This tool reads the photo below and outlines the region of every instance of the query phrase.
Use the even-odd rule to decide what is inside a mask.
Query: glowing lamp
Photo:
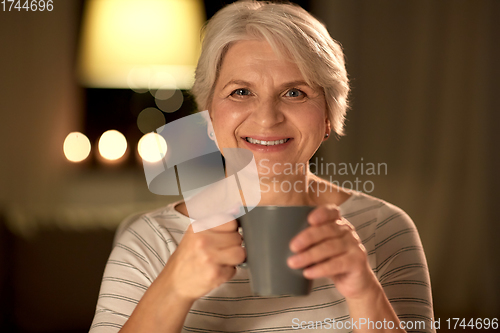
[[[148,133],[141,138],[138,143],[138,152],[141,158],[147,161],[152,163],[160,161],[165,155],[167,151],[167,143],[163,137],[155,133]]]
[[[89,139],[83,134],[79,132],[73,132],[68,135],[64,141],[63,147],[63,151],[65,156],[69,161],[74,162],[80,162],[86,159],[90,153],[91,147]]]
[[[122,157],[125,153],[127,149],[127,143],[126,139],[124,135],[118,131],[114,130],[109,130],[102,134],[99,140],[98,147],[100,155],[105,159],[111,161],[117,160]]]
[[[89,0],[83,19],[83,29],[79,55],[79,77],[84,86],[99,88],[166,89],[190,89],[194,79],[194,71],[200,51],[200,31],[205,19],[203,2],[199,0]]]

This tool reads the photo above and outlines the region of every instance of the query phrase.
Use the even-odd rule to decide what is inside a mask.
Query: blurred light
[[[151,107],[143,110],[139,113],[137,120],[137,125],[140,131],[145,134],[154,131],[158,128],[162,126],[166,123],[164,114],[159,110],[155,108]]]
[[[88,138],[83,134],[79,132],[71,132],[66,138],[63,145],[63,149],[65,156],[69,161],[74,162],[79,162],[85,160],[88,156],[90,152],[91,148],[90,142]]]
[[[151,75],[151,69],[147,68],[134,68],[129,71],[127,78],[127,83],[128,87],[138,93],[144,93],[148,91],[148,88]]]
[[[85,10],[79,56],[79,75],[83,85],[104,88],[131,88],[135,90],[158,88],[167,86],[171,89],[191,89],[194,77],[194,71],[200,52],[200,32],[205,20],[203,1],[196,0],[89,0]],[[167,73],[175,80],[168,80],[167,84],[156,79],[156,73]]]
[[[139,141],[138,146],[138,151],[141,158],[149,162],[157,162],[161,160],[165,155],[167,151],[167,144],[165,140],[161,135],[154,133],[148,133],[142,137]]]
[[[124,155],[126,151],[127,147],[127,142],[125,136],[121,133],[115,130],[109,130],[102,134],[99,140],[98,146],[99,152],[103,158],[113,161],[118,159]]]
[[[170,98],[164,99],[155,98],[155,102],[158,108],[164,112],[165,112],[169,113],[177,111],[182,105],[184,100],[184,98],[181,90],[175,90],[173,94]]]
[[[162,100],[166,100],[170,98],[175,94],[176,90],[170,89],[161,89],[160,87],[160,89],[152,91],[151,90],[151,94],[156,98],[154,99]]]
[[[173,76],[166,72],[157,72],[152,75],[149,81],[149,85],[150,91],[153,97],[161,99],[167,99],[171,97],[174,93],[177,88],[177,82]]]

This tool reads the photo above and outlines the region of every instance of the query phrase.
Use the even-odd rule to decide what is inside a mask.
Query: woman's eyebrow
[[[295,81],[287,82],[281,85],[282,87],[286,87],[301,86],[301,85],[311,87],[306,81],[302,80],[297,80]]]
[[[286,87],[301,86],[301,85],[310,87],[310,86],[306,81],[302,80],[296,80],[294,81],[286,82],[282,84],[281,83],[281,87]],[[224,89],[229,86],[232,85],[240,85],[250,87],[252,87],[253,83],[243,80],[232,80],[227,83],[226,83],[222,89]]]
[[[222,89],[224,89],[230,85],[240,85],[249,87],[253,86],[251,85],[253,84],[247,81],[241,80],[232,80],[227,83],[226,83]]]

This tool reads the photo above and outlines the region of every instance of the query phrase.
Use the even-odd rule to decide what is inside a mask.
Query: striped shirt
[[[235,276],[194,303],[184,322],[183,332],[272,332],[334,330],[338,332],[352,332],[352,324],[359,326],[364,322],[352,322],[345,299],[329,278],[314,279],[311,294],[304,297],[262,297],[252,295],[248,272],[245,268],[238,268]],[[406,213],[397,207],[374,197],[354,191],[352,196],[339,206],[342,215],[353,224],[368,253],[368,261],[382,286],[394,310],[409,332],[435,332],[430,323],[433,314],[430,281],[425,256],[416,227]],[[90,333],[117,332],[126,321],[146,290],[160,273],[170,256],[174,252],[190,222],[189,218],[174,210],[175,203],[142,216],[125,230],[114,247],[107,263],[103,278],[96,311]],[[366,318],[365,328],[379,324]]]

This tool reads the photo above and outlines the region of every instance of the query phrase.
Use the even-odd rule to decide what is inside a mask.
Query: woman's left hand
[[[353,227],[346,219],[342,218],[340,212],[335,205],[324,205],[316,208],[308,216],[309,227],[301,232],[290,241],[290,250],[296,254],[288,258],[289,267],[295,269],[304,269],[303,273],[305,277],[311,279],[327,277],[333,281],[338,291],[347,299],[360,299],[373,292],[377,292],[381,287],[368,262],[366,251]]]

